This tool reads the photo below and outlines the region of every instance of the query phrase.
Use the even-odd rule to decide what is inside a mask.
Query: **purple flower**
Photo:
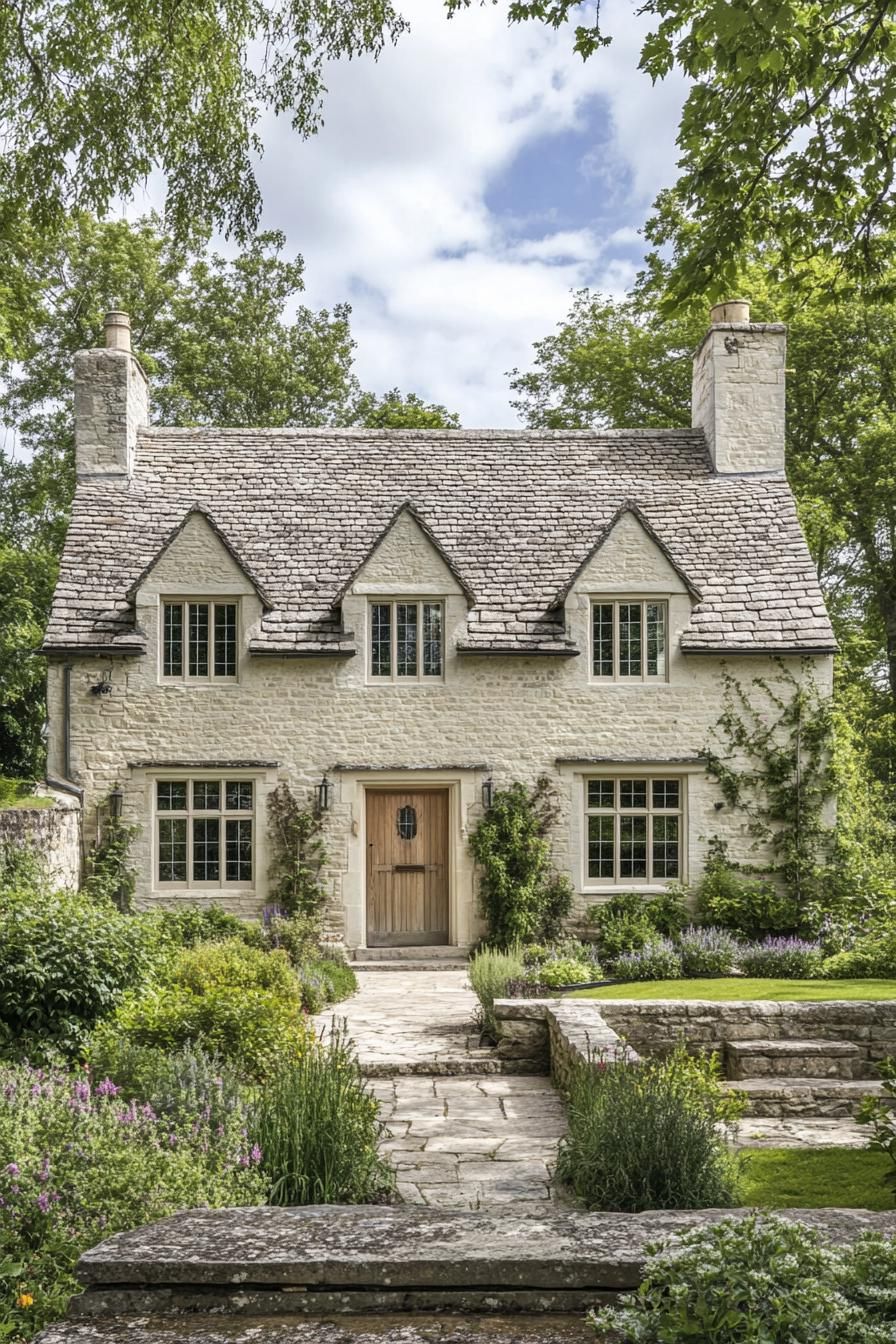
[[[20,1169],[16,1163],[9,1163],[5,1169],[6,1173],[12,1176],[16,1176],[19,1175]]]
[[[98,1095],[104,1097],[113,1097],[117,1095],[120,1090],[107,1076],[99,1085],[96,1090]]]
[[[45,1214],[49,1211],[50,1203],[50,1197],[46,1192],[42,1192],[37,1198],[36,1202],[41,1212]]]
[[[250,1153],[250,1157],[253,1163],[260,1163],[262,1158],[262,1152],[260,1148],[257,1144],[254,1144]]]

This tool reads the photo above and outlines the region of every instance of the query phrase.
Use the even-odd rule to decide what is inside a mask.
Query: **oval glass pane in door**
[[[399,836],[405,840],[411,840],[415,838],[417,833],[417,815],[416,810],[413,806],[407,805],[398,809],[397,818],[397,828]]]

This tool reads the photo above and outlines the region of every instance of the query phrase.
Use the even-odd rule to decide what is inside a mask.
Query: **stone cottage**
[[[150,424],[149,391],[122,312],[107,315],[105,346],[75,356],[77,493],[44,649],[49,665],[49,774],[82,789],[89,832],[112,789],[123,791],[123,817],[141,828],[133,849],[140,903],[211,900],[247,916],[266,904],[268,857],[266,798],[280,781],[326,805],[330,931],[352,947],[468,944],[477,936],[476,877],[466,841],[495,787],[550,775],[562,804],[555,859],[571,875],[582,906],[620,889],[649,892],[700,875],[709,836],[726,838],[736,858],[749,850],[741,819],[724,807],[700,757],[720,708],[722,666],[741,679],[778,675],[778,661],[830,688],[834,637],[784,472],[785,327],[751,323],[746,303],[718,305],[693,365],[693,429],[598,432],[172,429]]]

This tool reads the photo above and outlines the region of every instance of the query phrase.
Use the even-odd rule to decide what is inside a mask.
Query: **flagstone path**
[[[443,1208],[481,1208],[518,1203],[533,1209],[570,1202],[553,1180],[558,1144],[566,1129],[565,1105],[547,1077],[509,1074],[490,1048],[481,1046],[474,1022],[476,1003],[465,971],[433,969],[402,972],[358,971],[359,993],[316,1019],[320,1029],[345,1023],[388,1130],[382,1147],[395,1168],[399,1193],[405,1201]],[[867,1131],[848,1119],[780,1119],[747,1117],[731,1137],[738,1147],[865,1147]]]

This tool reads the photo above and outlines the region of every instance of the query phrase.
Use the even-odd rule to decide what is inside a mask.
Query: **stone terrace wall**
[[[593,1056],[604,1054],[613,1059],[626,1058],[636,1060],[638,1056],[607,1023],[595,1006],[584,1001],[511,999],[495,1001],[495,1013],[499,1029],[497,1052],[500,1058],[515,1061],[522,1070],[550,1072],[556,1085],[563,1091],[568,1089],[575,1066]]]
[[[29,848],[34,850],[46,864],[50,878],[55,885],[76,889],[80,886],[82,867],[82,854],[81,811],[73,799],[67,799],[47,808],[10,808],[0,810],[0,845],[9,844],[17,848]]]
[[[896,1001],[742,1002],[652,1000],[642,1001],[601,999],[600,1012],[607,1024],[636,1050],[654,1054],[667,1053],[682,1037],[691,1050],[723,1051],[726,1043],[748,1040],[777,1041],[781,1040],[842,1041],[855,1043],[860,1050],[859,1065],[853,1076],[868,1078],[877,1077],[873,1062],[896,1052]]]

